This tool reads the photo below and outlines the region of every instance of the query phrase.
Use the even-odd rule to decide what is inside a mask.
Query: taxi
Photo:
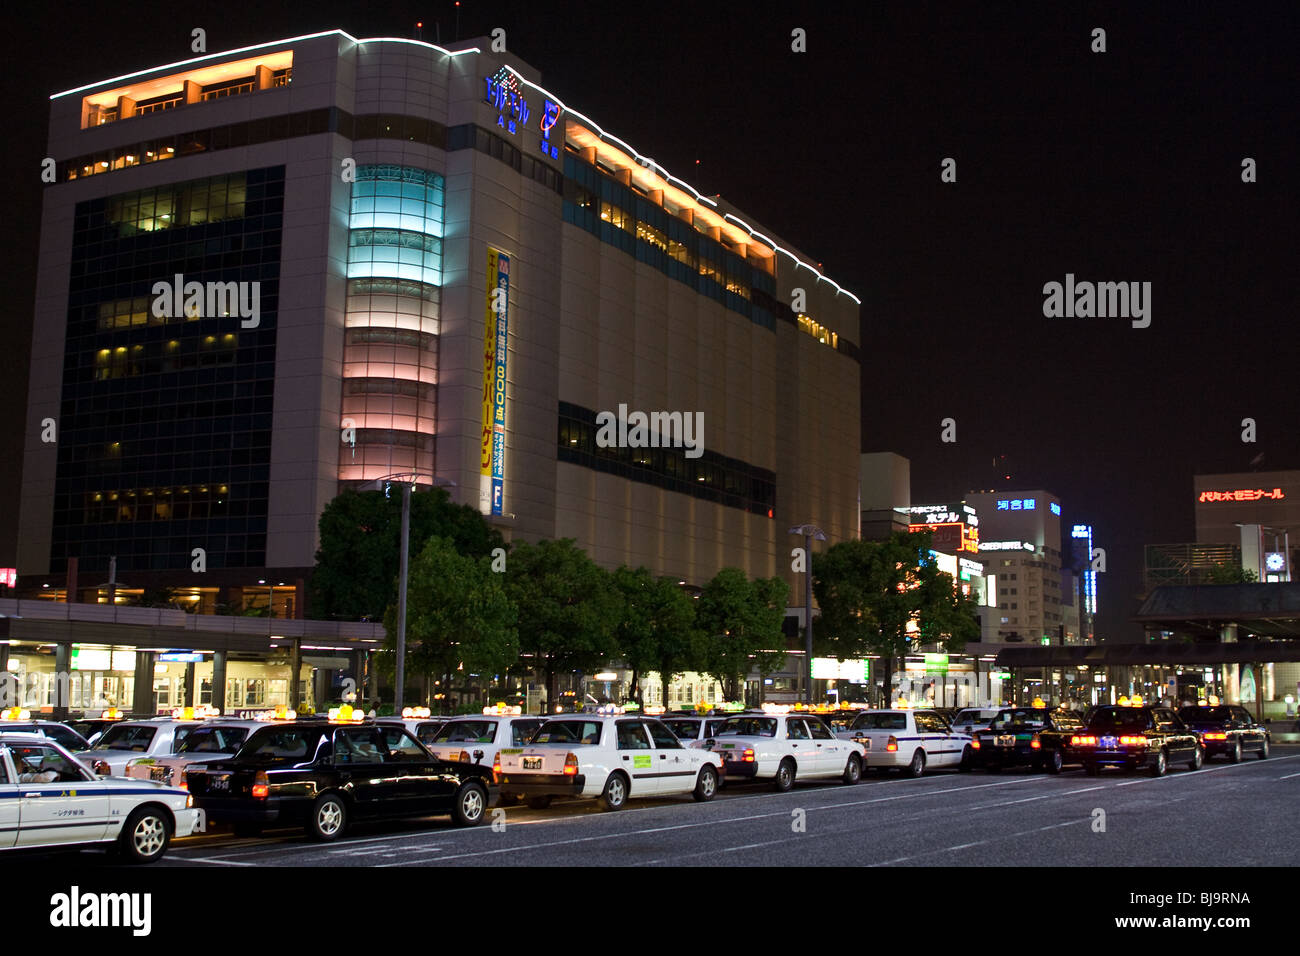
[[[707,749],[720,755],[725,762],[728,780],[769,780],[779,793],[792,789],[797,775],[801,779],[841,778],[845,784],[855,784],[860,780],[866,756],[863,746],[858,742],[837,737],[820,717],[808,712],[795,712],[787,705],[765,704],[761,713],[737,715],[727,718],[706,742]]]
[[[495,764],[498,752],[503,747],[520,747],[528,741],[544,721],[543,717],[522,715],[522,707],[501,705],[485,708],[481,716],[452,718],[439,729],[430,740],[424,741],[430,752],[439,758],[448,761],[481,764],[490,768]]]
[[[187,789],[186,772],[190,767],[226,759],[234,755],[250,733],[265,724],[263,720],[214,718],[194,727],[177,745],[171,754],[133,758],[127,761],[124,776],[135,779],[153,780],[183,789]]]
[[[406,730],[427,746],[446,722],[448,718],[442,717],[433,717],[428,707],[404,707],[401,716],[389,716],[377,718],[377,723],[388,726],[397,726]]]
[[[719,727],[731,715],[725,714],[700,715],[696,714],[680,714],[676,715],[665,715],[661,720],[682,742],[684,746],[705,750],[705,742],[714,735]]]
[[[893,708],[861,711],[847,729],[837,734],[863,745],[865,753],[865,767],[872,769],[896,769],[911,777],[921,777],[928,768],[951,768],[965,772],[971,770],[973,758],[972,736],[956,731],[936,712],[927,709]]]
[[[213,712],[199,707],[182,711],[174,711],[171,719],[120,720],[107,728],[96,743],[77,755],[91,765],[94,772],[100,775],[125,776],[128,763],[137,758],[171,755],[191,730],[198,726]]]
[[[157,783],[98,777],[56,741],[44,736],[0,731],[0,850],[71,848],[106,843],[131,863],[149,863],[163,857],[171,838],[188,836],[195,830],[197,813],[187,792]]]
[[[1070,738],[1084,728],[1081,716],[1068,711],[1039,707],[1004,708],[985,730],[978,730],[973,733],[971,742],[975,766],[993,771],[1012,766],[1028,766],[1035,770],[1045,769],[1050,773],[1060,773],[1066,764],[1078,761],[1069,745]]]
[[[113,707],[102,711],[98,717],[83,717],[69,720],[68,723],[71,728],[85,738],[90,746],[94,745],[106,729],[127,717],[120,708]]]
[[[330,711],[328,719],[268,719],[247,737],[240,749],[227,759],[191,768],[187,771],[189,790],[213,823],[233,825],[238,835],[256,835],[265,826],[302,826],[313,840],[332,841],[344,834],[352,822],[449,815],[457,826],[475,826],[483,823],[498,791],[489,768],[438,760],[404,728],[382,725],[346,705]]]
[[[1269,757],[1271,736],[1270,730],[1254,718],[1247,709],[1239,705],[1220,705],[1185,706],[1178,710],[1179,717],[1200,736],[1206,760],[1221,753],[1234,763],[1240,763],[1245,752],[1254,752],[1260,760]]]
[[[81,734],[64,723],[42,719],[32,719],[30,711],[15,707],[0,712],[0,731],[12,733],[32,733],[53,739],[72,752],[88,749],[90,744]]]
[[[1097,776],[1104,766],[1116,766],[1131,771],[1141,768],[1147,769],[1155,777],[1164,776],[1171,762],[1184,758],[1190,770],[1200,770],[1204,760],[1204,750],[1197,732],[1186,725],[1171,708],[1160,706],[1144,706],[1138,697],[1136,704],[1122,697],[1123,703],[1099,706],[1088,720],[1084,729],[1071,737],[1070,747],[1080,758],[1086,773]]]
[[[697,802],[713,800],[725,770],[719,756],[706,750],[686,747],[660,720],[623,712],[619,707],[603,707],[600,713],[549,717],[524,746],[500,748],[494,770],[503,795],[527,799],[530,808],[547,808],[554,796],[597,798],[603,809],[614,811],[624,808],[628,799],[690,793]]]

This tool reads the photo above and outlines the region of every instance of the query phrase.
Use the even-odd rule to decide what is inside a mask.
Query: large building
[[[1048,491],[1040,490],[970,493],[965,497],[980,517],[979,550],[986,576],[995,579],[997,616],[996,635],[984,634],[983,641],[1041,643],[1062,642],[1061,571],[1062,561],[1059,499]]]
[[[858,534],[860,302],[799,251],[719,197],[703,195],[580,111],[579,91],[550,92],[532,66],[473,42],[446,48],[404,39],[358,40],[337,29],[146,69],[52,95],[48,147],[56,172],[44,195],[17,561],[21,593],[83,603],[121,603],[147,587],[174,587],[200,612],[272,604],[276,618],[303,617],[322,509],[343,489],[402,474],[477,508],[513,539],[572,538],[605,568],[625,563],[700,586],[725,565],[787,579],[797,602],[789,527],[814,521],[833,543]],[[91,695],[148,710],[144,636],[105,625],[83,646],[71,631],[53,645],[24,643],[22,628],[0,635],[26,681],[99,647],[122,693]],[[301,698],[282,666],[289,644],[313,667],[358,670],[348,643],[308,660],[319,634],[270,625],[240,682],[272,680],[269,698],[227,683],[226,701],[259,705]],[[195,687],[221,678],[229,643],[215,627],[187,642],[188,689],[168,686],[168,701],[198,702]],[[737,142],[737,161],[752,162],[754,144]],[[158,639],[175,649],[184,629]]]
[[[1240,548],[1239,560],[1242,568],[1254,572],[1260,582],[1294,581],[1293,569],[1300,556],[1300,470],[1196,475],[1193,486],[1196,538],[1197,544],[1236,546]]]
[[[470,42],[450,49],[402,39],[362,40],[337,30],[159,66],[52,96],[48,154],[57,160],[57,181],[45,187],[17,567],[23,583],[103,601],[111,556],[125,586],[180,586],[206,606],[274,593],[277,612],[301,615],[322,510],[341,488],[400,473],[443,486],[521,539],[572,537],[602,565],[635,564],[700,585],[724,565],[799,582],[790,567],[788,527],[813,520],[836,542],[858,533],[859,301],[783,240],[721,199],[700,194],[544,86],[533,67]]]

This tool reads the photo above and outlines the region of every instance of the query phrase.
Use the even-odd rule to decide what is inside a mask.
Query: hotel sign
[[[484,514],[503,515],[506,382],[508,329],[509,256],[489,246],[488,250],[484,332],[482,426],[480,456],[480,511]]]

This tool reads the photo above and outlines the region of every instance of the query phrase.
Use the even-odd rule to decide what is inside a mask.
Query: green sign
[[[634,755],[633,760],[634,769],[646,769],[652,767],[652,758],[648,755]]]
[[[947,653],[926,653],[924,656],[925,666],[927,674],[948,674],[949,656]]]
[[[1045,635],[1041,638],[1041,644],[1045,646],[1050,645],[1051,641],[1049,636]]]

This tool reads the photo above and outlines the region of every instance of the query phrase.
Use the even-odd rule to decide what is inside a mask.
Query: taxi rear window
[[[698,722],[689,720],[663,720],[662,723],[670,729],[679,739],[690,740],[695,740],[698,732]]]
[[[905,730],[907,723],[905,713],[865,713],[859,715],[852,725],[853,730]]]
[[[188,734],[175,749],[177,754],[193,754],[214,753],[235,754],[248,735],[248,730],[244,728],[200,727]]]
[[[1234,718],[1229,706],[1182,707],[1178,712],[1181,718],[1186,721],[1215,722],[1225,722]]]
[[[236,760],[263,762],[279,760],[307,760],[315,753],[316,746],[323,731],[318,728],[276,728],[272,727],[259,730],[250,735],[236,754]]]
[[[158,728],[143,726],[128,726],[119,724],[108,729],[94,746],[93,750],[121,750],[141,752],[147,752]]]
[[[600,744],[601,724],[595,721],[571,720],[555,720],[544,723],[533,736],[530,742],[535,744],[550,743],[584,744],[593,745]]]
[[[991,729],[998,729],[1006,727],[1019,725],[1035,727],[1042,727],[1046,721],[1046,715],[1044,711],[1036,709],[1009,709],[1000,712],[991,723]]]
[[[752,717],[729,718],[718,727],[715,736],[756,736],[775,737],[777,729],[778,721],[774,718]]]
[[[1149,713],[1140,709],[1116,706],[1101,708],[1093,715],[1088,724],[1088,730],[1105,730],[1131,728],[1136,729],[1142,729],[1148,727],[1151,721]]]
[[[474,721],[453,721],[444,726],[434,739],[434,743],[457,743],[461,742],[480,743],[491,743],[495,740],[496,728],[496,722],[478,720]]]

